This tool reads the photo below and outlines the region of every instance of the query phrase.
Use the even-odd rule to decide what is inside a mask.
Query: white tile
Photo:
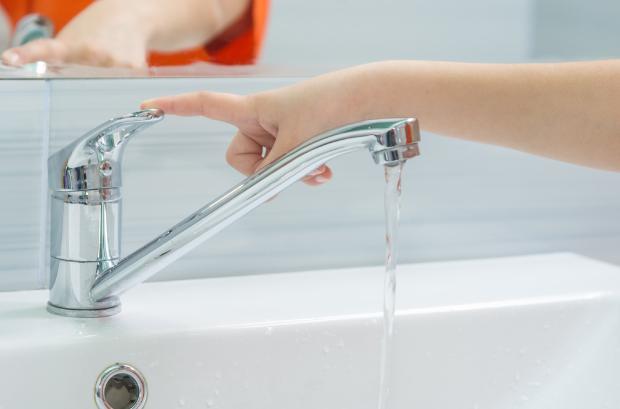
[[[45,82],[37,80],[0,80],[0,155],[0,227],[0,290],[8,290],[26,288],[39,288],[42,284],[39,264],[41,257],[41,202],[42,195],[41,176],[43,160],[43,143],[45,119]]]

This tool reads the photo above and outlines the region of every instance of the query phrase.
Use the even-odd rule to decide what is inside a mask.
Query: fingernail
[[[20,58],[18,54],[12,51],[8,50],[2,54],[2,58],[5,62],[6,63],[10,65],[19,65],[20,63]]]
[[[143,101],[140,105],[141,108],[143,109],[149,107],[152,102],[152,100],[147,100]]]
[[[321,175],[317,176],[313,179],[318,183],[324,183],[328,181],[329,179]]]

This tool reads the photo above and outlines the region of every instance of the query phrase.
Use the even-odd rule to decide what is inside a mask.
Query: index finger
[[[245,97],[233,94],[219,93],[202,91],[155,98],[144,101],[141,105],[141,109],[154,108],[158,108],[163,110],[167,114],[183,116],[203,116],[218,120],[235,124],[242,118],[246,116],[248,105]]]

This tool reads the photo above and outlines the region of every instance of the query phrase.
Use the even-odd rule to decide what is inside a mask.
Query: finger
[[[13,49],[9,49],[9,50],[4,51],[1,56],[1,61],[5,64],[11,66],[18,66],[22,64],[20,56]]]
[[[284,134],[280,133],[277,137],[272,148],[268,152],[264,159],[259,165],[260,169],[261,168],[273,162],[283,156],[294,148],[295,148],[295,143],[291,142],[292,138],[289,137]]]
[[[316,176],[321,174],[325,172],[326,165],[321,165],[315,169],[306,176]]]
[[[231,94],[208,92],[204,91],[156,98],[145,101],[141,104],[141,109],[154,108],[159,108],[168,114],[184,116],[197,116],[201,115],[214,119],[235,124],[246,117],[248,113],[248,105],[245,97],[237,95]]]
[[[28,43],[22,46],[13,48],[8,50],[3,53],[2,58],[3,62],[10,65],[21,65],[37,61],[44,61],[52,63],[58,63],[63,62],[67,54],[66,47],[60,41],[53,39],[40,39]]]
[[[237,132],[230,143],[226,153],[226,159],[229,165],[245,175],[249,175],[253,174],[260,163],[263,159],[263,146],[255,140],[240,132]]]
[[[316,175],[304,177],[303,182],[310,186],[318,186],[323,184],[331,180],[333,175],[331,169],[327,166],[323,165],[324,169],[323,173]]]

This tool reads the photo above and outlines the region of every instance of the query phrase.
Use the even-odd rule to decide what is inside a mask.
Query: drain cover
[[[130,365],[118,363],[109,367],[101,373],[97,380],[95,387],[95,400],[99,409],[142,409],[146,403],[147,394],[146,383],[142,374]]]

